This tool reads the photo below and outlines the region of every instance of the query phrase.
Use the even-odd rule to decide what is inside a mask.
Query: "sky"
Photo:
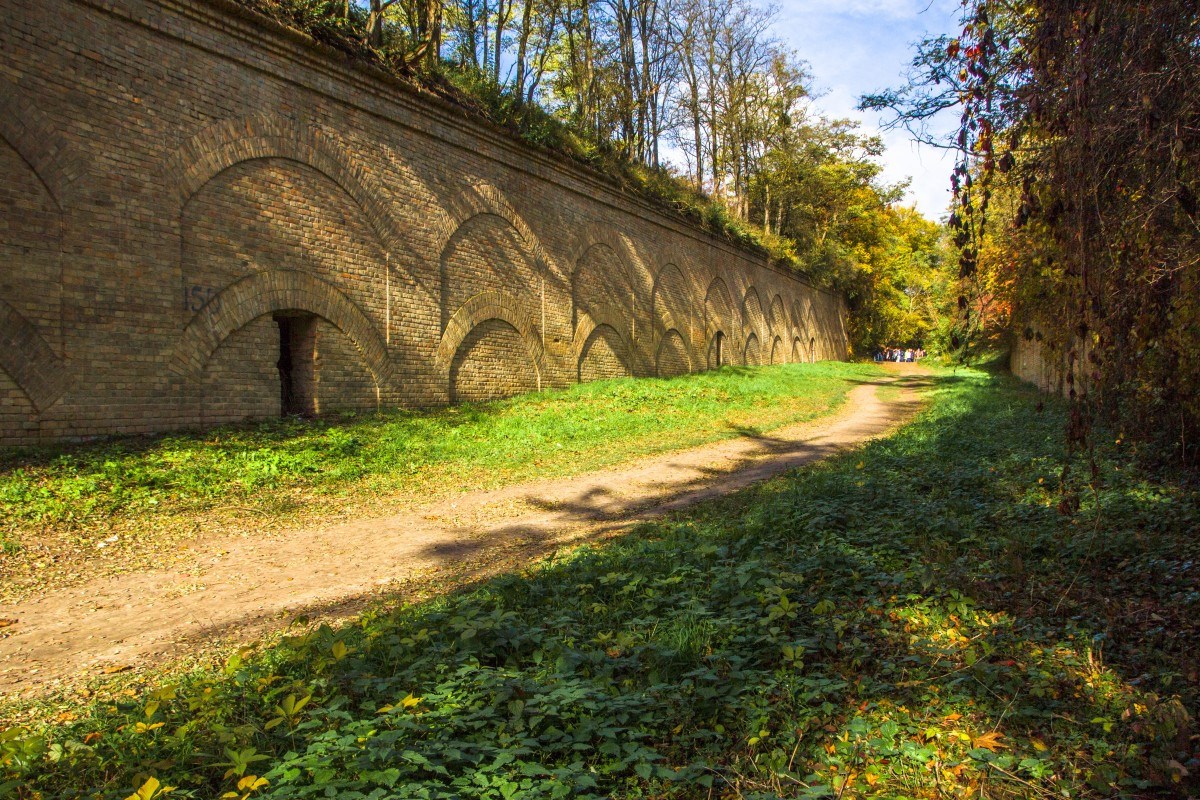
[[[954,34],[958,29],[959,0],[776,0],[779,12],[774,34],[808,63],[817,95],[816,109],[828,117],[859,119],[863,132],[882,134],[888,151],[883,155],[884,179],[891,183],[911,179],[907,203],[914,203],[925,216],[933,220],[944,218],[950,198],[949,179],[954,157],[947,152],[913,142],[906,130],[881,131],[882,117],[874,113],[855,111],[859,95],[901,85],[914,51],[912,45],[926,35]],[[957,125],[954,114],[934,125],[944,131]]]

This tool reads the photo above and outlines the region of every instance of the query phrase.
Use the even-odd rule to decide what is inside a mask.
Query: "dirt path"
[[[210,540],[190,561],[167,569],[98,580],[0,608],[0,618],[18,622],[0,629],[0,697],[36,694],[96,674],[175,658],[214,640],[247,642],[301,614],[322,619],[345,617],[391,586],[452,565],[468,578],[489,574],[513,562],[514,554],[528,560],[585,537],[605,536],[636,523],[734,490],[878,436],[908,418],[918,406],[919,371],[900,369],[895,380],[856,386],[837,415],[758,436],[749,435],[685,451],[664,454],[572,478],[547,480],[461,495],[397,514],[255,539],[242,537]],[[881,384],[891,382],[903,388],[884,401],[875,391]]]

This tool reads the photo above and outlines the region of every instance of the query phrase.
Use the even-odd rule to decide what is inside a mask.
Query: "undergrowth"
[[[124,797],[139,788],[145,798],[170,785],[172,797],[507,798],[894,797],[1181,797],[1195,790],[1200,591],[1197,494],[1181,477],[1141,475],[1120,443],[1101,448],[1103,488],[1086,495],[1073,516],[1060,515],[1052,485],[1061,465],[1063,409],[1006,378],[965,370],[935,379],[932,408],[898,434],[595,548],[587,548],[423,604],[372,614],[339,631],[324,627],[236,657],[219,668],[93,708],[71,724],[0,733],[0,763],[10,797]]]

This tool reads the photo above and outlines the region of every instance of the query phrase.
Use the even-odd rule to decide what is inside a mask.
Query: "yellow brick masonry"
[[[597,174],[482,122],[223,0],[0,0],[0,315],[0,445],[194,427],[282,413],[285,394],[318,413],[396,405],[420,407],[493,397],[615,375],[674,375],[715,366],[718,339],[722,363],[844,358],[846,351],[842,300],[634,196]]]

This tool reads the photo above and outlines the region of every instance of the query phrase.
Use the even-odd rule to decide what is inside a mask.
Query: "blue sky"
[[[961,4],[954,0],[777,0],[779,11],[775,34],[809,63],[815,89],[823,95],[814,102],[819,112],[832,117],[848,117],[860,120],[865,132],[879,132],[881,120],[876,114],[854,111],[860,94],[900,85],[913,53],[912,44],[927,34],[955,33],[958,29],[957,19]],[[943,151],[915,144],[904,130],[883,132],[886,145],[884,177],[891,182],[912,178],[908,200],[930,219],[943,218],[949,199],[949,177],[954,158]],[[958,120],[953,115],[937,124],[944,130],[954,127]]]

